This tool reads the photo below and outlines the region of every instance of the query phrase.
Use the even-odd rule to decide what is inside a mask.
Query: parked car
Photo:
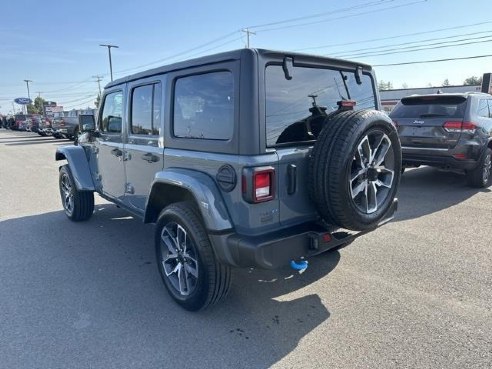
[[[397,205],[396,195],[401,171],[400,144],[396,130],[388,116],[377,110],[380,106],[375,76],[370,65],[309,55],[262,50],[242,49],[170,65],[117,80],[106,85],[96,125],[93,118],[84,117],[78,146],[64,146],[57,149],[56,160],[68,160],[59,171],[59,189],[65,214],[73,221],[87,220],[94,212],[94,191],[148,223],[155,223],[155,243],[158,270],[171,297],[184,308],[190,310],[202,309],[220,300],[230,288],[232,267],[278,268],[289,265],[299,269],[307,266],[302,259],[348,244],[356,238],[375,229],[392,217]]]
[[[78,122],[78,117],[61,117],[59,118],[54,118],[52,123],[53,137],[60,139],[63,138],[74,140],[78,135],[78,129],[79,131]]]
[[[10,128],[13,130],[25,130],[26,124],[25,122],[28,117],[26,115],[22,114],[16,114],[14,117],[14,121]]]
[[[40,123],[41,125],[42,117],[39,115],[32,115],[31,118],[30,131],[33,132],[37,133],[39,129]]]
[[[403,166],[413,166],[428,165],[446,169],[461,170],[466,174],[469,184],[475,187],[483,187],[488,186],[490,178],[492,146],[492,96],[484,93],[469,92],[465,93],[418,95],[405,97],[398,103],[390,114],[397,127],[402,146]]]
[[[41,136],[51,136],[53,133],[53,131],[51,127],[51,123],[49,119],[45,117],[43,117],[40,122],[40,124],[37,133]]]

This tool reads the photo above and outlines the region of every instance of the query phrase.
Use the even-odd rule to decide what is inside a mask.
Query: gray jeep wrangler
[[[160,67],[111,82],[105,88],[97,120],[85,121],[80,130],[78,145],[57,148],[56,160],[65,160],[69,163],[60,167],[59,185],[63,207],[68,218],[74,221],[88,220],[94,211],[94,191],[148,223],[155,223],[155,245],[158,268],[166,288],[174,300],[187,310],[199,310],[217,302],[226,294],[230,286],[232,267],[276,268],[289,265],[302,268],[303,259],[345,245],[391,219],[397,205],[396,194],[401,172],[401,149],[397,133],[390,119],[378,110],[380,103],[372,68],[368,65],[323,57],[265,50],[242,49]]]

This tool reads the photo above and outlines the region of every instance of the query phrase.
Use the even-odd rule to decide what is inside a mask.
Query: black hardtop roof
[[[162,66],[120,78],[107,84],[104,88],[107,88],[132,81],[172,71],[221,62],[236,60],[240,59],[243,55],[248,53],[257,55],[264,58],[282,58],[286,56],[293,57],[295,63],[296,56],[302,57],[303,61],[312,62],[332,63],[344,67],[349,68],[355,66],[361,66],[367,71],[371,71],[372,67],[367,64],[322,56],[309,54],[284,51],[279,51],[263,49],[259,49],[243,48],[187,60]]]

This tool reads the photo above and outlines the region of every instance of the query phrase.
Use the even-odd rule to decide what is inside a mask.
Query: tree
[[[386,82],[385,83],[382,79],[378,84],[379,91],[380,90],[388,90],[393,88],[393,86],[391,82],[390,81]]]
[[[38,114],[38,111],[35,105],[31,104],[28,104],[27,107],[27,113],[30,114]]]
[[[36,97],[34,101],[34,105],[37,110],[38,115],[39,114],[43,114],[44,112],[44,107],[43,102],[44,104],[45,100],[39,96],[37,97]]]
[[[481,85],[482,81],[482,77],[479,77],[473,76],[468,78],[462,83],[465,85]]]
[[[408,89],[408,85],[405,81],[402,85],[403,90],[404,89]]]
[[[442,86],[449,86],[450,84],[448,79],[447,78],[443,81]]]

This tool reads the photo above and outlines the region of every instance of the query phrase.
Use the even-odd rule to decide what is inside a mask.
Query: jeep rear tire
[[[61,199],[64,211],[68,218],[73,221],[83,221],[88,219],[92,216],[94,209],[94,196],[92,191],[81,191],[77,190],[72,174],[68,165],[65,165],[60,168],[59,175],[59,187]]]
[[[161,213],[156,226],[155,239],[155,245],[158,269],[166,288],[173,299],[186,310],[195,311],[204,309],[225,297],[229,289],[231,281],[231,273],[230,268],[217,262],[208,236],[200,218],[194,206],[187,201],[168,205]]]
[[[325,221],[349,229],[359,231],[368,230],[377,226],[384,218],[390,208],[395,197],[401,174],[401,148],[397,133],[390,119],[382,112],[371,110],[343,111],[328,117],[315,145],[312,152],[310,167],[310,193],[318,212]]]

